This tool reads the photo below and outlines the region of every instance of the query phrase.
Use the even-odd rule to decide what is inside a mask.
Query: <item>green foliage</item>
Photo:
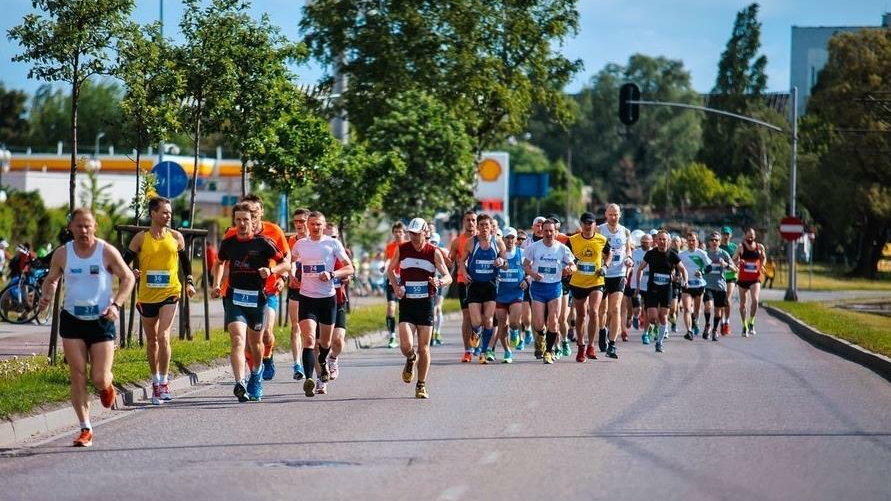
[[[544,214],[555,214],[562,215],[568,212],[574,217],[584,210],[584,199],[582,195],[582,180],[572,175],[562,160],[551,162],[544,153],[542,149],[529,143],[521,142],[511,145],[504,145],[498,148],[509,153],[512,171],[519,173],[548,173],[550,190],[547,196],[542,198],[523,198],[515,197],[510,199],[511,216],[513,226],[529,224],[534,217]]]
[[[509,135],[522,132],[533,104],[541,104],[563,119],[567,117],[566,101],[561,89],[581,66],[581,62],[568,60],[557,52],[564,39],[578,31],[578,15],[574,0],[423,0],[415,2],[346,2],[335,0],[319,0],[307,3],[300,24],[313,55],[325,64],[347,75],[349,82],[341,104],[362,137],[375,120],[389,113],[388,99],[414,89],[422,89],[446,105],[464,125],[477,153]]]
[[[96,233],[99,238],[114,242],[116,234],[115,226],[119,224],[125,224],[126,212],[127,207],[124,200],[114,200],[111,195],[112,183],[100,184],[98,178],[98,172],[87,169],[86,179],[81,179],[80,206],[89,208],[95,217],[97,225]]]
[[[828,62],[821,73],[808,104],[808,118],[802,123],[801,198],[821,228],[818,243],[824,242],[823,254],[833,252],[838,246],[856,260],[854,274],[875,279],[877,264],[891,228],[891,140],[888,133],[891,116],[882,102],[887,96],[887,82],[891,81],[891,33],[887,30],[864,30],[856,33],[839,34],[830,40]]]
[[[23,145],[28,132],[29,123],[25,116],[25,108],[28,98],[27,94],[22,91],[14,90],[7,90],[1,81],[0,84],[0,145]]]
[[[409,91],[389,99],[386,103],[389,112],[375,119],[368,129],[366,135],[371,150],[395,154],[405,166],[404,172],[390,175],[392,184],[383,201],[383,209],[393,219],[408,217],[431,217],[437,210],[455,210],[473,205],[472,198],[476,172],[470,137],[466,133],[463,125],[448,106],[429,93],[418,91]],[[394,170],[398,166],[391,162]]]
[[[787,312],[821,332],[835,336],[874,352],[887,356],[891,356],[891,317],[853,311],[828,304],[811,302],[771,302],[770,305]]]
[[[714,172],[702,163],[694,162],[663,175],[656,181],[652,193],[652,202],[655,206],[663,208],[668,204],[674,207],[685,205],[689,207],[743,205],[751,205],[755,195],[744,178],[726,182],[719,179]]]
[[[0,234],[12,243],[19,243],[30,242],[34,248],[47,242],[56,242],[57,233],[67,225],[66,211],[62,209],[46,209],[38,191],[25,192],[7,188],[7,202],[0,205]],[[28,217],[22,217],[24,213]]]

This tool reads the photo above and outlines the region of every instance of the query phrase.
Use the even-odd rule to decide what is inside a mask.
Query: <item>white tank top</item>
[[[627,239],[628,237],[626,228],[621,225],[617,225],[617,229],[615,233],[610,231],[607,222],[599,226],[600,233],[607,238],[612,254],[609,262],[606,266],[605,277],[624,277],[627,271],[624,262],[626,258]]]
[[[97,240],[97,245],[92,255],[86,258],[81,258],[76,254],[72,242],[66,243],[66,263],[64,273],[66,288],[64,302],[64,309],[81,320],[96,320],[109,305],[111,301],[112,284],[111,275],[105,267],[103,257],[105,241]]]

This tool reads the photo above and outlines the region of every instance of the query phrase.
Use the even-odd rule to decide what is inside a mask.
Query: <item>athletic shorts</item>
[[[530,294],[533,301],[546,303],[552,300],[560,298],[562,294],[562,286],[561,282],[546,283],[534,281],[530,284]]]
[[[729,284],[734,284],[738,282],[738,278],[733,278],[731,279],[725,279],[726,283]]]
[[[467,293],[467,284],[459,281],[458,286],[458,296],[460,305],[462,310],[468,308]]]
[[[336,299],[334,295],[328,297],[316,298],[305,296],[301,294],[299,298],[299,306],[298,321],[309,320],[313,320],[322,325],[333,325],[336,317]]]
[[[605,277],[605,286],[604,291],[606,295],[618,292],[623,292],[625,287],[626,279],[623,275],[622,277]]]
[[[142,317],[147,318],[155,318],[159,316],[161,307],[170,304],[175,304],[179,301],[179,296],[170,296],[160,302],[156,303],[151,303],[137,302],[136,307]]]
[[[584,287],[580,287],[569,285],[569,289],[571,290],[572,298],[580,300],[586,299],[593,293],[598,291],[602,293],[604,290],[605,286]]]
[[[416,326],[433,326],[434,311],[434,307],[433,298],[422,298],[414,299],[404,298],[399,302],[398,322],[412,324]]]
[[[288,290],[287,297],[289,301],[299,302],[300,290],[301,289],[293,289],[289,288]]]
[[[59,335],[65,339],[78,339],[83,340],[88,348],[95,343],[114,341],[116,337],[116,330],[115,323],[107,318],[101,317],[95,320],[85,320],[79,319],[63,308],[60,313],[59,330]]]
[[[528,303],[531,303],[532,299],[531,300],[530,287],[527,287],[524,291],[524,293],[523,300]]]
[[[665,286],[656,286],[644,295],[644,299],[646,308],[669,308],[672,298],[672,288],[669,284]]]
[[[505,310],[509,310],[512,305],[517,304],[523,304],[523,298],[519,298],[512,301],[502,302],[496,302],[496,309]]]
[[[386,298],[387,302],[397,302],[398,300],[393,289],[391,284],[387,280],[386,291]]]
[[[247,307],[234,304],[230,297],[224,297],[223,301],[224,311],[224,322],[227,328],[230,323],[235,322],[245,323],[250,329],[259,332],[263,330],[265,326],[266,316],[266,309],[264,300],[260,300],[260,304],[256,307]],[[260,294],[259,297],[265,299],[264,295]]]
[[[337,305],[336,308],[335,320],[334,327],[337,328],[346,329],[347,323],[346,305],[344,304],[342,305]]]
[[[727,296],[727,292],[725,291],[709,289],[706,289],[704,296],[704,301],[708,302],[713,300],[715,308],[719,308],[728,306]]]
[[[754,285],[756,284],[760,284],[760,281],[738,281],[737,286],[743,289],[748,289]]]
[[[487,281],[485,282],[471,282],[467,287],[467,303],[478,303],[493,302],[496,300],[497,292],[497,288],[495,283],[491,281]]]
[[[561,281],[562,289],[562,293],[564,296],[569,295],[571,291],[569,283],[571,279],[571,276],[567,277],[563,277]]]
[[[688,287],[684,288],[682,292],[685,294],[688,294],[693,297],[697,297],[702,296],[705,291],[705,287],[703,286],[701,287],[692,287],[694,288]]]
[[[672,298],[675,299],[679,299],[681,295],[682,291],[682,287],[680,283],[673,282],[672,285]]]
[[[279,297],[277,293],[273,294],[268,294],[266,302],[266,308],[271,309],[277,312],[279,307]]]

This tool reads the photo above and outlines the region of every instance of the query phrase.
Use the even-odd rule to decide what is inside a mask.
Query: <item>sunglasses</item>
[[[518,238],[517,241],[522,242],[526,240],[526,238]]]

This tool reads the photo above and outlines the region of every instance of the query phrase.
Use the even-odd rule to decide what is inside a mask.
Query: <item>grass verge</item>
[[[65,402],[69,399],[69,381],[68,366],[62,363],[52,366],[46,357],[34,356],[0,361],[0,419],[9,419],[13,416],[28,414],[47,406]],[[171,376],[180,375],[184,368],[226,363],[229,353],[229,337],[222,328],[212,330],[210,341],[205,341],[202,332],[191,341],[181,341],[176,336],[172,339]],[[120,348],[116,351],[113,371],[116,384],[145,383],[148,379],[148,365],[144,348],[136,345],[130,348]],[[386,306],[381,304],[355,308],[348,318],[348,336],[355,337],[385,329]],[[277,347],[281,350],[290,350],[289,327],[277,328]],[[460,311],[457,299],[449,299],[444,302],[444,313]]]
[[[832,267],[820,263],[806,264],[797,265],[797,282],[799,290],[821,290],[825,291],[834,290],[884,290],[891,291],[891,273],[879,273],[877,280],[871,280],[846,277],[842,268]],[[778,271],[772,288],[784,290],[787,286],[788,271],[785,267]]]
[[[821,332],[832,335],[858,345],[870,351],[891,357],[891,317],[875,314],[858,312],[837,307],[838,303],[800,302],[780,302],[772,301],[767,303],[790,314]]]

